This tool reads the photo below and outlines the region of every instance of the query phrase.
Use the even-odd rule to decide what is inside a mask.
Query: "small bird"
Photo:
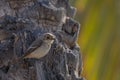
[[[52,34],[50,33],[46,33],[44,34],[40,37],[38,38],[34,41],[33,42],[27,50],[26,52],[22,57],[23,59],[30,58],[40,59],[40,58],[45,56],[49,51],[53,42],[54,42],[55,38],[56,37]]]

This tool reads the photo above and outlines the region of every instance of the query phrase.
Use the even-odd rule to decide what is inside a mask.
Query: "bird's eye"
[[[48,37],[47,35],[46,39],[50,39],[49,35]]]

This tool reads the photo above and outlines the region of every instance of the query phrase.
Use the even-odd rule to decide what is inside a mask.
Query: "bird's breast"
[[[29,55],[28,54],[27,58],[37,58],[38,59],[45,56],[49,51],[51,47],[51,45],[45,43],[45,44],[42,45],[35,50]]]

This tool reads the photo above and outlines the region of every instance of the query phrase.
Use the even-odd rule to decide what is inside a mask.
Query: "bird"
[[[49,51],[51,47],[51,46],[53,43],[55,39],[55,35],[54,35],[51,33],[45,33],[40,37],[38,38],[34,41],[33,42],[28,48],[26,52],[25,53],[21,58],[26,59],[27,58],[31,58],[40,59],[40,58],[45,56],[45,54],[46,56]]]

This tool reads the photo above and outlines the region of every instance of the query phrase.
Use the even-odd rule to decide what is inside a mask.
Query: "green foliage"
[[[81,28],[80,32],[79,41],[78,41],[81,47],[84,62],[83,71],[83,76],[84,76],[89,80],[120,80],[120,12],[119,10],[120,6],[120,1],[118,0],[74,0],[73,4],[77,9],[77,13],[76,18],[81,24]]]

